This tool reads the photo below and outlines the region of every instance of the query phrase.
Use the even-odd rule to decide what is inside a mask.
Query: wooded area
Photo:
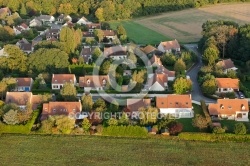
[[[179,10],[189,8],[199,7],[203,6],[207,4],[212,4],[228,2],[249,2],[249,0],[201,0],[203,1],[195,0],[135,0],[137,1],[129,0],[53,0],[55,1],[47,0],[0,0],[0,6],[6,6],[10,8],[14,12],[19,12],[21,15],[26,16],[24,15],[32,16],[40,14],[47,14],[51,15],[60,14],[64,14],[87,15],[92,18],[96,18],[100,21],[106,21],[113,20],[126,19],[134,17],[139,16],[149,15],[163,12]]]

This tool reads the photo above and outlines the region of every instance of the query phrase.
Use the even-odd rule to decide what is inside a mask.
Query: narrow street
[[[203,64],[202,63],[201,55],[198,51],[197,49],[198,45],[196,44],[185,44],[184,46],[188,49],[196,54],[198,58],[198,62],[187,72],[188,77],[189,76],[193,83],[192,95],[192,99],[196,101],[204,100],[207,103],[215,103],[216,101],[216,100],[205,97],[202,93],[199,85],[197,80],[198,74],[198,73],[200,69]]]

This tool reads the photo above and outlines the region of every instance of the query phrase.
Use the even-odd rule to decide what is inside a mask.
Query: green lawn
[[[118,25],[121,25],[126,29],[129,39],[138,44],[158,44],[162,41],[165,41],[170,39],[161,34],[146,27],[132,21],[112,21],[111,23],[110,21],[111,28],[115,30]]]
[[[183,124],[183,132],[199,132],[199,129],[194,127],[193,128],[192,122],[192,118],[180,118],[182,119],[178,119],[177,121]],[[195,114],[200,114],[204,116],[204,114],[202,110],[201,106],[194,104],[193,105],[193,109]]]
[[[49,136],[27,135],[20,136],[18,135],[2,135],[0,138],[1,151],[0,160],[2,166],[7,165],[89,165],[87,166],[96,165],[178,165],[249,165],[250,160],[249,155],[250,143],[212,143],[195,141],[181,141],[157,138],[157,139],[150,138],[142,139],[122,138],[86,136]]]

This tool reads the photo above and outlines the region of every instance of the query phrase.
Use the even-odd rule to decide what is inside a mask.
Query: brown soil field
[[[201,8],[190,9],[179,11],[164,13],[160,14],[156,16],[146,17],[135,19],[134,22],[138,23],[159,33],[169,38],[176,39],[183,43],[197,42],[201,38],[202,24],[208,20],[228,20],[236,22],[240,24],[250,23],[250,3],[232,3],[230,4],[220,4],[213,6],[209,6]]]

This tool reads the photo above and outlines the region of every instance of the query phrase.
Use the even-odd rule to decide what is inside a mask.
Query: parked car
[[[243,93],[239,91],[239,93],[238,93],[240,98],[242,99],[245,98],[244,94]]]

